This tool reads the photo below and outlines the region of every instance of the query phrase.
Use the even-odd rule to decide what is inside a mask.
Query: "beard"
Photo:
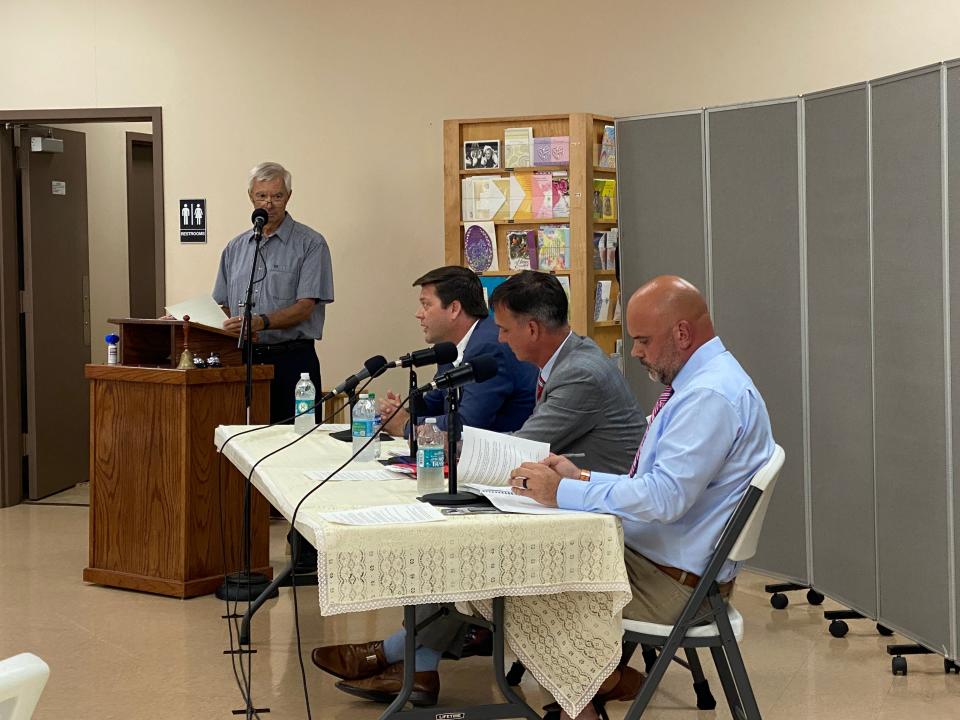
[[[681,359],[680,354],[675,344],[671,340],[669,348],[665,348],[662,359],[655,365],[644,362],[642,363],[647,371],[649,378],[654,382],[669,386],[675,378],[681,366]]]

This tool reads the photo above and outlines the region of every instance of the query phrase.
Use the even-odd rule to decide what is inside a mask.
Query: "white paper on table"
[[[403,524],[414,524],[441,521],[446,520],[437,507],[424,503],[412,503],[369,507],[355,510],[321,513],[320,517],[326,521],[340,524],[365,526],[374,525]]]
[[[526,462],[540,462],[550,454],[550,444],[480,429],[464,425],[462,436],[463,440],[462,450],[457,466],[458,482],[463,483],[481,483],[487,485],[509,485],[510,471]]]
[[[475,483],[467,483],[463,486],[479,492],[493,504],[501,512],[528,514],[566,514],[579,513],[580,511],[545,506],[528,497],[515,494],[509,487],[492,486]]]
[[[190,316],[190,322],[193,322],[218,329],[223,329],[223,322],[228,318],[219,305],[214,301],[210,295],[200,295],[167,307],[167,313],[181,321],[186,314]]]
[[[349,424],[337,423],[326,423],[321,426],[320,431],[329,433],[340,432],[351,429],[351,427]]]
[[[394,480],[405,475],[405,473],[395,472],[385,467],[381,469],[344,469],[332,476],[331,481],[358,481],[381,480]],[[310,479],[318,482],[325,481],[336,468],[328,468],[319,470],[307,471],[304,474]]]

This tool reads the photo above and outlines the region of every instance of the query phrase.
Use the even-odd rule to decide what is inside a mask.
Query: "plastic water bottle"
[[[443,434],[436,424],[436,418],[430,416],[417,430],[418,447],[417,458],[417,491],[421,494],[445,490]]]
[[[105,341],[107,345],[107,364],[113,365],[118,364],[118,344],[120,340],[119,336],[115,334],[109,334],[105,336]]]
[[[380,417],[376,405],[374,393],[361,394],[353,410],[352,431],[353,453],[358,453],[370,437],[376,438],[354,459],[358,461],[372,461],[378,459],[380,455]]]
[[[303,435],[315,427],[315,405],[316,391],[308,373],[301,373],[301,377],[295,388],[295,411],[297,415],[294,420],[294,428],[297,433]]]

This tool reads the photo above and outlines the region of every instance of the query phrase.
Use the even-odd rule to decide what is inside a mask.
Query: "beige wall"
[[[3,38],[8,62],[0,64],[0,104],[4,109],[157,105],[163,106],[168,300],[176,301],[210,288],[222,244],[246,225],[250,210],[243,190],[246,170],[262,159],[286,163],[296,178],[291,213],[324,233],[332,247],[337,289],[320,352],[327,386],[342,378],[373,353],[395,354],[420,344],[410,279],[442,260],[442,119],[452,117],[587,111],[623,116],[792,95],[868,79],[960,55],[960,4],[953,0],[918,2],[865,0],[651,2],[612,0],[597,4],[559,0],[549,3],[491,0],[481,6],[438,0],[347,2],[166,2],[82,0],[28,3],[0,0],[5,27],[18,29]],[[211,243],[202,247],[177,244],[176,204],[179,197],[207,197]]]

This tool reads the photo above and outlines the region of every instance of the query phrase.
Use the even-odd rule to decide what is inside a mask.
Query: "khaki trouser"
[[[669,625],[674,624],[693,593],[693,588],[682,584],[659,569],[646,558],[625,545],[624,554],[627,573],[632,592],[632,598],[622,611],[623,617],[627,619]],[[721,594],[727,599],[732,588],[728,586]],[[704,611],[709,610],[709,606],[706,602],[700,608]]]

